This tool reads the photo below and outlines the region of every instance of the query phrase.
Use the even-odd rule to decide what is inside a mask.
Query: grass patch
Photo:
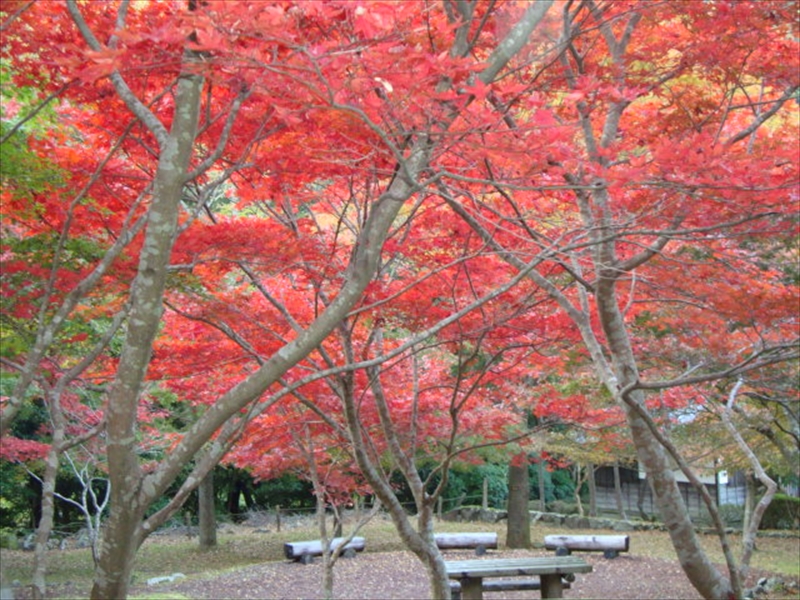
[[[128,596],[129,600],[191,600],[189,597],[182,594],[174,593],[152,593],[154,594],[140,595],[136,595]]]
[[[133,578],[133,585],[143,585],[149,578],[181,573],[189,577],[201,578],[259,563],[285,560],[282,547],[285,542],[318,539],[318,530],[310,523],[306,526],[296,526],[280,531],[239,527],[223,526],[218,534],[218,547],[207,551],[200,551],[197,540],[180,535],[153,535],[145,542],[139,552]],[[762,569],[796,579],[800,574],[800,538],[759,537],[758,548],[751,561],[753,569]],[[92,559],[88,549],[51,551],[49,558],[48,585],[69,584],[88,590],[92,580]],[[676,556],[668,535],[662,531],[629,532],[631,539],[630,554],[676,561]],[[384,517],[375,519],[358,533],[367,539],[366,552],[384,552],[405,550],[391,521]],[[2,563],[5,581],[19,580],[24,585],[31,581],[33,555],[29,552],[2,550]],[[467,523],[437,522],[437,532],[494,531],[498,533],[501,548],[505,546],[506,522],[495,523]],[[712,560],[719,564],[725,564],[716,536],[704,535],[701,539]],[[545,535],[564,533],[565,529],[538,523],[533,526],[532,539],[541,545]],[[182,595],[154,593],[136,596],[137,600],[185,600]],[[730,538],[737,558],[740,553],[741,536],[734,535]],[[620,533],[599,530],[584,533]]]

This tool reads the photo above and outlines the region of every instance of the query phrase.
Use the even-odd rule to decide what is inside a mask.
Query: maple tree
[[[653,417],[653,410],[691,408],[706,383],[797,357],[796,283],[763,260],[768,238],[775,252],[796,258],[797,157],[790,150],[797,131],[797,26],[784,2],[651,3],[647,2],[274,2],[76,3],[3,3],[3,59],[12,65],[16,84],[39,90],[42,106],[52,104],[59,124],[24,140],[32,155],[57,167],[61,178],[10,179],[3,192],[4,263],[15,278],[3,280],[4,323],[26,324],[26,335],[2,364],[16,373],[17,388],[3,401],[1,427],[5,434],[35,384],[69,339],[88,359],[81,379],[105,388],[102,414],[112,495],[92,597],[125,597],[136,551],[246,432],[238,452],[244,461],[259,430],[269,432],[267,464],[285,447],[276,414],[320,417],[319,436],[335,435],[394,518],[392,494],[374,458],[389,454],[415,487],[418,529],[395,517],[401,536],[428,568],[433,595],[449,598],[449,587],[432,536],[431,497],[414,464],[424,440],[444,439],[444,465],[491,416],[484,438],[505,435],[512,408],[529,403],[531,386],[592,372],[625,416],[686,574],[705,598],[741,594],[734,560],[724,578],[699,549]],[[195,411],[158,465],[140,460],[138,428],[146,421],[148,392],[158,382]],[[562,384],[542,407],[562,419],[594,420],[602,414],[587,395]],[[147,512],[190,462],[193,471],[163,509]],[[17,142],[35,109],[3,117],[16,123],[6,137]]]
[[[185,4],[5,3],[6,57],[12,57],[18,77],[57,97],[83,139],[46,138],[56,156],[69,166],[70,184],[36,198],[32,206],[49,217],[44,226],[62,241],[82,234],[97,244],[99,257],[70,280],[57,264],[47,275],[60,286],[27,302],[40,310],[35,339],[19,363],[18,387],[3,405],[3,430],[7,430],[66,318],[90,297],[109,298],[102,286],[110,279],[123,303],[103,309],[126,318],[124,345],[112,362],[105,411],[106,450],[111,478],[111,511],[106,527],[92,597],[125,597],[136,550],[148,533],[164,521],[226,451],[255,409],[252,404],[298,362],[315,349],[360,300],[378,265],[381,247],[401,209],[430,176],[429,161],[461,108],[471,97],[472,78],[479,76],[477,88],[491,82],[525,43],[551,3],[502,7],[510,28],[490,31],[486,7],[446,6],[430,10],[417,3],[357,5],[345,3],[240,3],[191,1]],[[153,351],[166,294],[221,276],[230,295],[237,290],[229,268],[207,271],[201,256],[206,217],[216,234],[230,230],[246,278],[257,268],[280,284],[331,298],[321,313],[312,293],[301,305],[310,309],[311,320],[299,321],[276,294],[264,296],[284,331],[257,337],[261,346],[229,362],[228,377],[207,393],[205,410],[158,465],[144,469],[137,457],[136,425],[148,367],[160,361]],[[337,227],[319,227],[304,216],[304,205],[323,195],[338,203],[366,202],[365,222],[356,235]],[[243,205],[260,202],[272,210],[273,219],[257,221],[249,234],[247,216],[216,216],[211,206],[224,188]],[[166,507],[145,518],[146,510],[192,458],[194,471]],[[10,194],[4,207],[26,236],[32,221],[24,219],[26,204]],[[284,268],[305,251],[316,270],[311,273]],[[356,194],[346,185],[353,170],[366,175]],[[236,305],[213,301],[205,307],[231,311]],[[169,262],[190,255],[189,268]],[[183,304],[175,309],[190,315],[196,307]],[[204,364],[207,375],[224,366]],[[319,148],[337,148],[328,156]]]
[[[508,262],[524,268],[520,255],[545,254],[547,270],[531,271],[529,276],[551,295],[580,332],[585,351],[601,383],[626,412],[628,425],[685,572],[704,597],[741,596],[740,571],[728,551],[729,577],[719,574],[700,549],[668,461],[681,455],[659,431],[651,414],[654,408],[682,408],[695,401],[695,385],[797,357],[798,325],[796,316],[797,282],[783,279],[750,248],[752,241],[774,236],[796,257],[797,156],[792,148],[797,134],[797,97],[796,28],[781,3],[692,3],[677,10],[674,4],[580,2],[562,5],[560,71],[547,71],[537,80],[537,91],[552,85],[562,91],[565,101],[549,113],[571,143],[557,143],[541,155],[542,169],[533,176],[518,172],[514,188],[496,174],[509,172],[509,160],[499,155],[471,180],[485,180],[483,193],[464,189],[460,182],[442,189],[448,204]],[[523,136],[531,120],[523,111],[511,109],[507,123]],[[569,252],[563,245],[564,232],[592,243]],[[759,36],[746,34],[735,21],[740,18],[753,25]],[[583,186],[558,193],[563,183]],[[719,527],[724,549],[728,543]],[[760,35],[770,31],[769,43]]]

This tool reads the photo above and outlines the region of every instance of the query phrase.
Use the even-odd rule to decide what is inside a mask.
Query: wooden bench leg
[[[541,599],[558,599],[563,598],[563,588],[560,574],[545,574],[540,576],[541,588]]]
[[[459,582],[450,580],[452,581],[449,582],[450,586],[451,596],[452,600],[461,600],[461,586]]]
[[[465,578],[460,580],[461,586],[461,596],[462,600],[482,600],[483,596],[482,582],[482,578]]]

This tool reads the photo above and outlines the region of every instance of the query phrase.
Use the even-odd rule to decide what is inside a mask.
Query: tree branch
[[[168,139],[168,132],[166,128],[161,122],[133,92],[117,69],[116,70],[108,76],[117,92],[128,108],[147,128],[155,137],[160,147],[164,147]],[[67,0],[67,8],[75,24],[86,42],[92,50],[100,51],[104,48],[87,24],[75,0]]]

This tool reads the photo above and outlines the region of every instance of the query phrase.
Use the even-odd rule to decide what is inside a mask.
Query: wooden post
[[[281,509],[280,505],[276,505],[275,509],[276,517],[276,528],[277,532],[281,532]]]
[[[487,511],[488,507],[488,477],[484,477],[483,481],[482,498],[482,509]]]

